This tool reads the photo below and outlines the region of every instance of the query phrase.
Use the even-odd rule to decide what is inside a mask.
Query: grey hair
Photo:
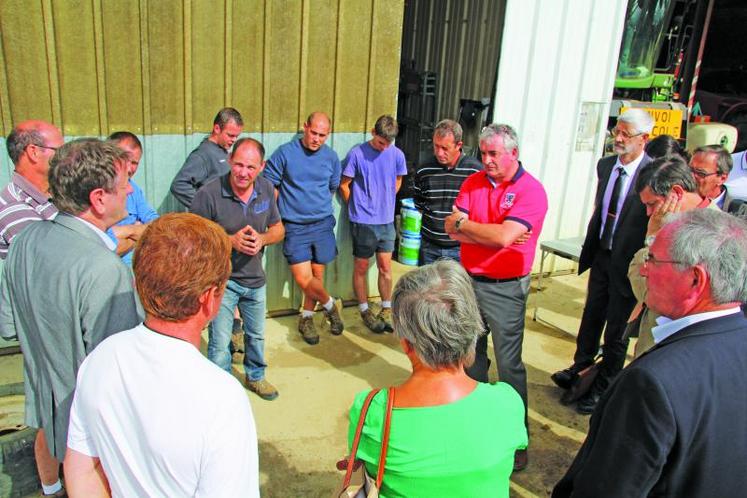
[[[719,145],[704,145],[706,146],[701,146],[695,149],[693,155],[700,153],[715,155],[716,171],[719,175],[729,174],[733,166],[733,160],[730,153],[726,149]]]
[[[78,215],[90,207],[90,193],[94,190],[101,188],[107,192],[113,192],[116,188],[116,178],[118,173],[123,170],[123,163],[128,160],[128,154],[112,142],[106,142],[92,138],[85,138],[68,142],[60,148],[50,162],[49,175],[49,184],[53,202],[60,211]]]
[[[396,335],[412,345],[418,358],[426,365],[435,369],[471,364],[474,360],[475,344],[483,330],[483,326],[471,280],[465,270],[453,260],[439,260],[432,264],[421,267],[408,273],[399,279],[393,293],[393,321]]]
[[[14,164],[17,164],[25,149],[32,144],[39,146],[44,146],[44,139],[37,128],[22,128],[16,127],[11,132],[7,138],[6,143],[8,154]]]
[[[460,124],[454,120],[448,119],[444,119],[437,123],[434,129],[434,136],[444,137],[450,134],[453,136],[455,143],[461,142],[463,137],[463,130]]]
[[[622,122],[627,123],[633,126],[637,133],[641,133],[650,134],[654,128],[655,121],[651,114],[642,109],[632,108],[628,109],[617,118],[617,123]]]
[[[711,291],[715,305],[747,301],[747,222],[739,218],[715,209],[696,209],[667,218],[667,225],[671,224],[669,256],[672,260],[682,262],[678,266],[681,270],[699,265],[705,268],[710,277]]]
[[[514,128],[506,124],[499,124],[493,123],[483,128],[478,139],[480,143],[491,140],[496,136],[500,136],[503,142],[503,146],[506,152],[511,152],[514,150],[518,149],[518,136]]]

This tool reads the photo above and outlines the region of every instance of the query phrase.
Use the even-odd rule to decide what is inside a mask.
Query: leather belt
[[[475,281],[485,283],[501,283],[517,281],[523,279],[526,275],[509,278],[492,278],[482,275],[475,275],[469,274]]]

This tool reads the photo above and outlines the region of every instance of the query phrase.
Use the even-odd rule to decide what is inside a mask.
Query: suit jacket
[[[622,207],[613,237],[610,267],[610,279],[613,285],[617,285],[622,294],[632,298],[633,294],[626,276],[630,262],[634,254],[643,246],[648,220],[645,206],[634,189],[638,171],[652,160],[645,153],[633,177]],[[597,164],[597,174],[598,180],[593,214],[589,222],[579,261],[579,275],[590,268],[597,252],[600,248],[600,237],[602,222],[602,214],[604,193],[618,156],[608,156],[599,160]]]
[[[569,470],[553,490],[553,497],[658,497],[718,498],[743,497],[747,488],[747,474],[744,470],[747,451],[747,427],[743,416],[747,411],[747,319],[741,312],[688,326],[665,339],[624,369],[603,395],[591,419],[589,433]]]
[[[62,461],[65,453],[69,413],[78,369],[87,354],[104,339],[113,333],[132,328],[141,321],[132,284],[132,274],[115,253],[107,248],[103,240],[80,220],[70,215],[59,214],[55,220],[37,222],[26,228],[14,241],[3,269],[3,277],[0,286],[0,333],[4,338],[18,337],[23,353],[26,390],[26,425],[43,428],[52,454]]]

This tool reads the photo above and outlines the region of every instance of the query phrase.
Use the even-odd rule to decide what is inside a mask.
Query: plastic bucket
[[[419,235],[415,236],[403,235],[400,239],[399,249],[398,254],[399,262],[406,265],[417,266],[419,258],[419,252],[421,240]]]
[[[402,235],[412,237],[420,237],[420,231],[422,223],[422,214],[416,209],[406,207],[402,207],[401,212],[400,224]]]

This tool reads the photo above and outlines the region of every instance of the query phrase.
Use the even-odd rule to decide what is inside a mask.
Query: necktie
[[[615,182],[607,211],[604,228],[601,239],[601,247],[610,251],[612,247],[613,233],[614,227],[617,217],[617,207],[620,196],[622,192],[624,177],[627,174],[621,166],[617,168],[618,176]]]

